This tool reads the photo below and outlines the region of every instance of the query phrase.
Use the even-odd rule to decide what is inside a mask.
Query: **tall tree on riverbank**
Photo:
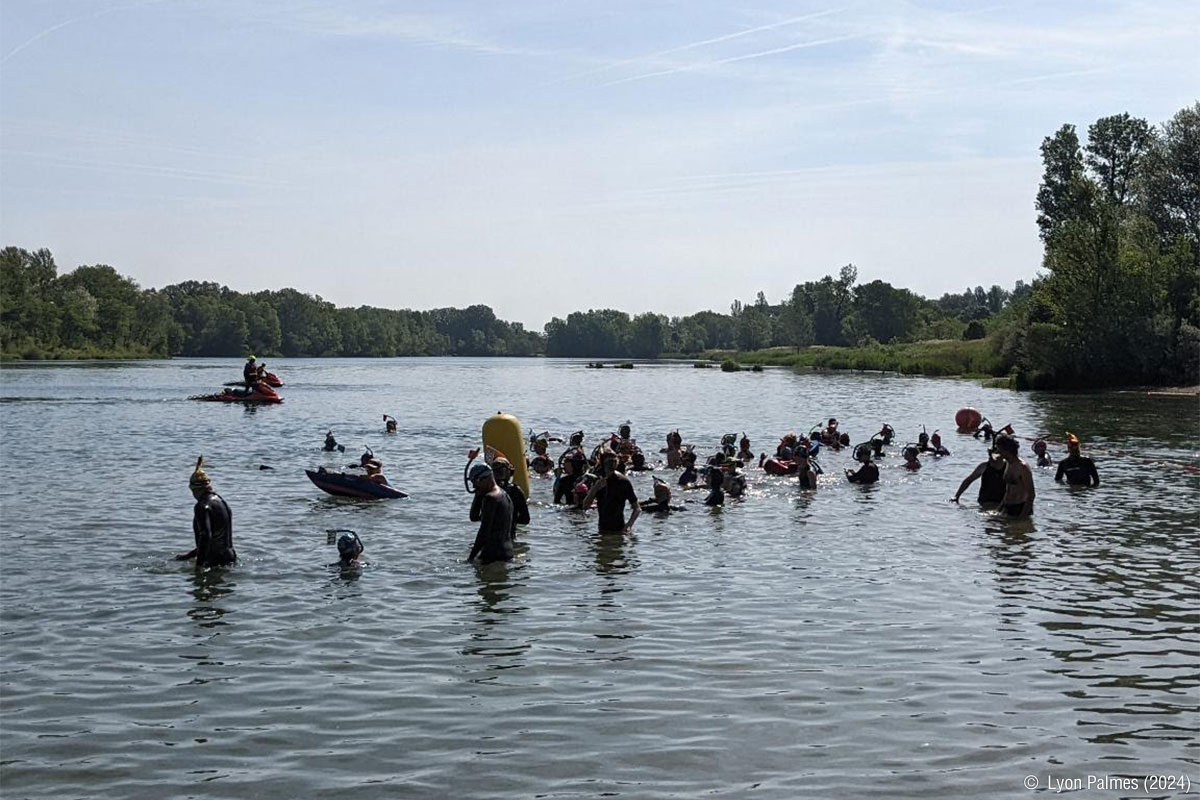
[[[1038,223],[1045,246],[1043,266],[1049,274],[1035,286],[1019,366],[1032,383],[1059,386],[1113,385],[1195,379],[1200,351],[1197,286],[1200,257],[1195,220],[1200,203],[1200,185],[1195,178],[1200,160],[1200,113],[1197,106],[1181,111],[1159,131],[1144,121],[1124,114],[1102,118],[1088,128],[1088,142],[1080,149],[1072,126],[1065,126],[1042,143],[1044,177],[1037,195]]]

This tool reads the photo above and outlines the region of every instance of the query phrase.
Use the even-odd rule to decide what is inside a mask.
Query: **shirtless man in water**
[[[1028,464],[1018,457],[1018,441],[1009,435],[1000,434],[995,437],[995,446],[1005,461],[1005,469],[1004,473],[1005,491],[1002,508],[1008,516],[1017,519],[1026,519],[1032,516],[1035,493],[1032,471]]]

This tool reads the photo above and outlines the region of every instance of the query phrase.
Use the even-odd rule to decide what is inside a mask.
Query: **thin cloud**
[[[861,38],[861,35],[847,35],[804,42],[743,55],[705,62],[701,62],[606,82],[603,86],[610,86],[683,72],[702,70],[721,65],[761,58],[781,53],[823,46]]]
[[[156,4],[164,0],[148,0],[144,2],[112,7],[93,13],[79,16],[54,25],[34,35],[11,50],[0,59],[0,66],[20,52],[45,37],[63,28],[83,22],[93,20],[116,12]]]
[[[85,159],[19,150],[0,149],[0,157],[18,157],[46,162],[52,166],[89,171],[110,172],[214,183],[268,186],[287,189],[291,184],[262,178],[258,176],[202,170],[196,170],[141,163]]]
[[[601,73],[632,64],[641,63],[665,56],[697,48],[728,41],[749,35],[755,34],[838,13],[844,9],[836,8],[790,18],[785,20],[699,41],[693,42],[663,50],[614,62],[597,68],[565,77],[562,81],[568,81]]]
[[[420,44],[491,55],[544,57],[564,55],[555,51],[506,45],[477,36],[463,29],[462,25],[452,19],[408,14],[368,17],[327,9],[317,12],[306,10],[286,15],[266,16],[252,13],[250,18],[258,21],[304,31],[311,34],[352,38],[371,38],[396,39]]]

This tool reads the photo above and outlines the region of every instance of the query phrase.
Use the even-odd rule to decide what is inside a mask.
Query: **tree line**
[[[541,334],[499,319],[487,305],[421,311],[342,307],[293,289],[240,293],[215,283],[190,281],[146,291],[108,265],[83,266],[60,276],[50,251],[8,247],[0,252],[0,353],[9,358],[98,357],[240,356],[250,352],[271,356],[541,355],[598,358],[655,358],[665,354],[694,355],[710,350],[798,349],[814,345],[863,347],[930,340],[985,339],[1019,385],[1068,387],[1196,381],[1200,364],[1200,102],[1158,127],[1126,114],[1102,118],[1089,127],[1084,142],[1070,123],[1045,139],[1041,148],[1044,172],[1035,200],[1044,252],[1041,276],[1011,288],[977,286],[932,300],[879,280],[859,285],[853,263],[819,280],[796,284],[789,295],[772,304],[761,291],[750,304],[734,299],[727,313],[704,311],[681,317],[595,308],[551,319]]]
[[[611,309],[571,313],[566,319],[554,318],[546,326],[546,355],[559,356],[653,358],[663,354],[692,355],[709,350],[755,350],[773,347],[801,348],[812,345],[857,346],[936,339],[974,339],[986,337],[991,322],[1012,303],[1027,296],[1031,287],[1019,281],[1011,291],[998,286],[968,288],[961,294],[946,294],[934,301],[879,280],[857,285],[857,270],[853,264],[842,267],[838,275],[798,284],[781,303],[771,304],[761,290],[752,304],[733,300],[728,314],[705,311],[679,318],[650,313],[633,316]]]
[[[665,354],[693,355],[714,349],[750,350],[775,346],[837,345],[985,336],[984,323],[1029,289],[1019,282],[1014,291],[978,287],[930,301],[881,281],[856,286],[854,265],[843,267],[838,276],[798,285],[786,301],[772,306],[761,291],[751,306],[734,300],[728,314],[709,311],[674,318],[652,313],[633,315],[610,309],[571,313],[566,319],[552,318],[541,335],[497,318],[488,305],[416,311],[369,307],[343,308],[292,288],[243,294],[212,282],[189,281],[146,291],[108,265],[81,266],[60,276],[50,251],[8,247],[0,252],[0,345],[7,358],[100,357],[241,356],[248,352],[265,355],[370,357],[420,355],[618,357],[655,358]]]
[[[371,357],[392,356],[529,356],[543,352],[542,335],[497,318],[487,305],[419,311],[367,307],[339,308],[321,298],[290,289],[243,294],[212,282],[189,281],[146,291],[108,265],[82,266],[67,274],[59,275],[51,252],[8,247],[0,252],[0,352],[9,358],[100,357],[243,356],[249,352],[263,355]]]

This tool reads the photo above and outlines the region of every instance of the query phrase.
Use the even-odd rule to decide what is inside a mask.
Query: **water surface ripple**
[[[1191,776],[1200,792],[1200,637],[1196,401],[1129,394],[1016,394],[961,381],[850,374],[728,374],[673,364],[604,371],[562,360],[278,360],[285,405],[254,410],[184,400],[238,376],[239,362],[214,360],[9,367],[0,372],[0,494],[5,554],[0,580],[0,787],[5,798],[586,797],[1025,797],[1025,780],[1161,774]],[[862,488],[839,479],[849,453],[824,454],[825,477],[815,495],[753,469],[750,497],[712,511],[695,501],[670,518],[643,516],[631,538],[598,535],[594,519],[551,507],[549,481],[534,479],[532,520],[513,563],[479,568],[462,563],[473,537],[460,470],[482,420],[499,409],[517,414],[528,428],[599,436],[629,418],[640,443],[655,453],[672,427],[707,452],[724,432],[747,432],[759,451],[834,414],[856,442],[890,421],[903,440],[940,427],[952,454],[910,475],[886,458],[879,485]],[[1105,481],[1100,490],[1069,490],[1038,469],[1036,519],[1018,524],[947,500],[984,453],[979,441],[952,432],[954,409],[971,404],[1023,434],[1080,432]],[[191,546],[188,472],[198,453],[234,512],[238,566],[199,575],[170,556]],[[370,445],[410,499],[372,504],[325,497],[306,480],[302,468],[347,462]],[[360,576],[339,572],[329,529],[358,530],[370,562]],[[1145,791],[1085,791],[1084,797],[1175,797],[1177,793]],[[319,448],[330,427],[349,450],[330,456]],[[382,433],[383,412],[400,420],[397,436]],[[641,496],[649,495],[649,476],[634,477]]]

